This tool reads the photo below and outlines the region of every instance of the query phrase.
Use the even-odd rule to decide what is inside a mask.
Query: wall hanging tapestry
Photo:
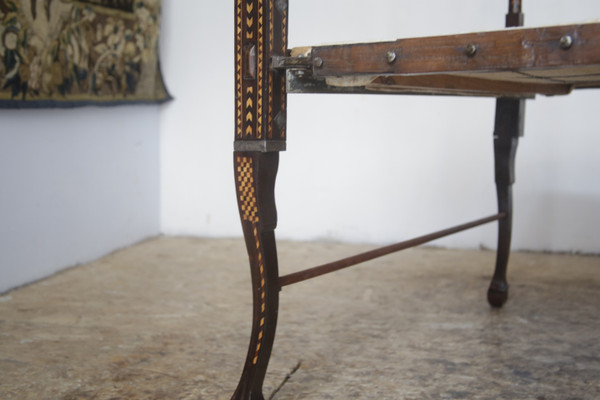
[[[157,51],[159,33],[161,0],[0,0],[0,107],[9,108],[42,107],[70,107],[86,105],[107,105],[161,102],[170,99],[161,76]]]

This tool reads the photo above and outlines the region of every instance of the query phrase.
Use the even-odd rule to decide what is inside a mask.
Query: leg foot
[[[498,281],[492,280],[489,288],[487,294],[488,303],[495,308],[501,308],[506,302],[508,298],[508,293],[509,285],[504,281]]]

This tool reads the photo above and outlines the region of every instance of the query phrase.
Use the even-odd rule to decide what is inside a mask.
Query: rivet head
[[[468,44],[465,50],[465,54],[469,57],[471,57],[475,56],[478,50],[478,49],[477,45],[470,43],[472,44]]]
[[[387,62],[391,64],[392,63],[396,60],[397,56],[395,52],[393,51],[388,51],[386,54],[386,58]]]
[[[314,59],[313,64],[316,68],[320,68],[322,67],[324,63],[322,59],[318,57]]]
[[[562,49],[566,50],[571,48],[573,44],[573,38],[569,35],[565,35],[561,37],[559,44]]]

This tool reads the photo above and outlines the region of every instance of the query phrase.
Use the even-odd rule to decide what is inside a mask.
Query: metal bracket
[[[274,70],[311,70],[313,67],[313,61],[312,57],[300,56],[296,57],[280,56],[273,56],[272,59],[271,68]]]
[[[234,143],[234,151],[251,152],[278,152],[286,150],[286,142],[282,140],[235,140]]]
[[[304,70],[288,70],[286,79],[287,91],[289,93],[332,93],[355,94],[376,93],[378,92],[368,91],[364,86],[344,87],[338,87],[329,85],[325,78],[315,78],[312,73]]]

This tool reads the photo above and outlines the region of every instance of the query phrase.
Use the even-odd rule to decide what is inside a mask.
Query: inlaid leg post
[[[274,188],[279,156],[278,152],[268,153],[254,153],[234,152],[236,189],[241,220],[250,263],[253,300],[253,322],[249,347],[241,379],[231,400],[263,400],[262,388],[273,344],[277,321],[279,288],[278,279],[278,265],[274,231],[277,221],[274,197]]]
[[[253,298],[253,321],[249,348],[241,378],[232,400],[263,400],[262,388],[274,340],[277,320],[279,289],[277,256],[274,231],[277,223],[274,190],[280,152],[286,149],[286,91],[285,72],[272,69],[272,58],[286,55],[288,0],[235,0],[235,125],[234,156],[236,189],[241,220],[250,263]]]
[[[495,173],[498,207],[499,212],[505,215],[499,221],[497,255],[495,270],[488,292],[488,301],[492,307],[501,307],[508,300],[508,285],[506,275],[511,243],[512,227],[512,186],[515,180],[515,157],[519,138],[523,132],[525,100],[501,98],[497,100],[494,140]]]

